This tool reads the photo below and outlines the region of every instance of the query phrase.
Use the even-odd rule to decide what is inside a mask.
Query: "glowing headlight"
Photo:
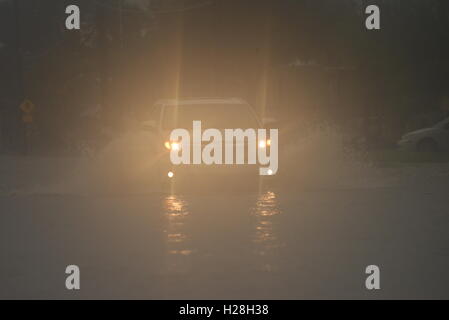
[[[266,146],[271,146],[271,140],[269,139],[265,141],[263,140],[259,141],[259,148],[261,148],[262,149],[268,147]]]
[[[172,143],[171,144],[171,150],[177,151],[180,150],[180,144],[175,142],[174,142]]]
[[[169,150],[173,150],[176,151],[180,150],[181,146],[180,144],[176,142],[172,142],[166,141],[164,144],[165,148]]]

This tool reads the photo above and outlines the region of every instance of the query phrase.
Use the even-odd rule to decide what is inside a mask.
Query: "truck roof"
[[[163,99],[159,100],[154,104],[165,105],[175,105],[179,106],[182,105],[215,104],[243,104],[247,105],[248,103],[242,99],[233,97],[229,98],[220,98],[203,97],[199,98],[195,98],[175,99]]]

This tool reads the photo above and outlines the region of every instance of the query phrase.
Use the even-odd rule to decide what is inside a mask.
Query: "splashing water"
[[[85,195],[104,194],[124,194],[160,192],[164,190],[158,184],[155,164],[162,155],[154,151],[157,142],[154,135],[141,131],[129,131],[107,145],[100,153],[93,157],[71,159],[60,172],[52,171],[51,158],[43,170],[49,170],[44,178],[35,179],[18,193],[26,189],[28,193],[75,194]],[[275,177],[278,186],[285,189],[318,188],[356,188],[385,186],[388,181],[382,172],[366,161],[356,152],[344,148],[342,136],[339,132],[330,126],[317,128],[300,138],[292,144],[284,145],[280,139],[280,149],[279,176]]]
[[[110,143],[99,153],[96,156],[87,158],[79,158],[76,162],[66,169],[63,175],[61,175],[59,180],[46,186],[40,183],[38,187],[34,187],[33,191],[39,193],[72,194],[81,194],[85,195],[96,194],[146,193],[157,190],[157,186],[154,181],[155,177],[155,171],[154,166],[158,155],[154,153],[155,140],[154,136],[146,132],[128,132]]]
[[[281,153],[281,160],[280,167],[283,171],[282,184],[288,187],[311,188],[351,188],[374,187],[382,185],[382,174],[370,162],[365,159],[361,153],[345,147],[343,141],[343,135],[339,133],[336,129],[330,126],[322,126],[310,130],[305,136],[301,137],[293,144],[286,146],[285,150]]]

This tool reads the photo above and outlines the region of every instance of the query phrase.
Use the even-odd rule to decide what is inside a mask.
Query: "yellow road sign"
[[[31,113],[35,108],[35,106],[29,99],[25,99],[20,106],[20,108],[23,112],[27,113]]]

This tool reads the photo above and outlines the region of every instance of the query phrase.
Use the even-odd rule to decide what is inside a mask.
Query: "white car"
[[[449,118],[446,119],[438,123],[432,127],[422,129],[405,134],[398,143],[399,147],[404,150],[417,151],[429,152],[442,151],[449,151]]]

